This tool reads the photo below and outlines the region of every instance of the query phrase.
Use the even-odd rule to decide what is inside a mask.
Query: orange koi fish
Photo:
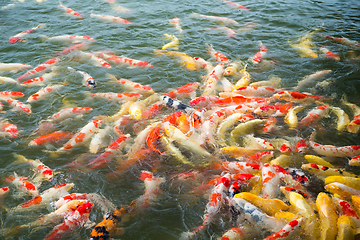
[[[35,75],[44,72],[42,71],[46,71],[52,68],[58,63],[59,63],[60,59],[58,58],[51,58],[53,59],[48,60],[34,68],[34,69],[27,72],[18,78],[19,81],[22,81],[27,80],[31,78]]]
[[[39,24],[39,25],[35,27],[22,32],[17,34],[9,39],[9,41],[12,45],[13,44],[17,42],[26,42],[26,41],[25,37],[30,33],[35,31],[35,30],[40,28],[44,28],[46,27],[45,24]]]
[[[90,113],[93,109],[89,107],[76,107],[72,108],[64,108],[62,109],[58,112],[52,115],[48,121],[55,123],[58,123],[66,119],[71,118],[78,116],[82,116],[84,114]]]

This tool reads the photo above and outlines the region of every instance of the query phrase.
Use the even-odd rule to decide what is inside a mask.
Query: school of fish
[[[26,115],[36,114],[31,107],[39,102],[57,98],[59,93],[70,84],[67,80],[61,83],[52,81],[57,74],[67,73],[69,79],[83,79],[79,83],[84,99],[106,101],[117,106],[118,112],[113,115],[91,115],[93,109],[87,106],[64,105],[61,109],[53,110],[50,116],[37,123],[37,130],[29,135],[23,134],[22,125],[2,117],[0,123],[1,137],[12,141],[26,141],[26,148],[36,149],[49,159],[49,163],[26,157],[26,151],[13,154],[13,165],[20,165],[29,170],[25,177],[13,172],[3,179],[0,192],[1,206],[4,210],[3,219],[15,219],[31,211],[39,211],[38,219],[29,219],[28,223],[0,228],[1,239],[9,239],[23,233],[33,235],[48,230],[40,239],[63,239],[77,235],[80,229],[85,229],[89,240],[102,240],[118,238],[126,231],[126,225],[164,197],[172,186],[187,186],[188,190],[182,193],[202,203],[203,215],[198,217],[198,225],[191,225],[176,234],[178,239],[207,239],[210,232],[214,238],[223,240],[256,239],[311,239],[342,240],[354,239],[360,235],[360,179],[356,173],[360,163],[360,144],[330,145],[325,136],[329,130],[339,135],[356,136],[360,131],[360,107],[343,97],[339,103],[329,96],[318,95],[317,88],[326,89],[332,69],[322,69],[297,81],[297,86],[285,89],[280,78],[271,75],[267,81],[256,81],[249,69],[265,64],[276,68],[277,61],[267,58],[266,41],[256,42],[247,60],[232,59],[211,44],[204,46],[208,59],[180,52],[183,32],[179,16],[168,20],[170,34],[158,35],[167,42],[154,50],[153,58],[178,59],[178,67],[186,70],[202,72],[202,77],[159,93],[150,86],[106,72],[107,80],[123,88],[122,92],[97,92],[98,82],[90,74],[78,68],[77,62],[85,62],[95,68],[106,70],[112,68],[152,69],[162,67],[151,62],[118,55],[110,50],[92,51],[91,46],[97,40],[90,36],[72,35],[46,36],[40,32],[47,25],[40,23],[32,28],[9,37],[9,44],[21,44],[35,39],[27,39],[30,34],[39,33],[41,40],[65,46],[63,50],[34,66],[24,63],[11,63],[1,58],[0,69],[1,76],[0,111]],[[105,192],[72,192],[75,183],[55,182],[55,175],[73,171],[92,172],[103,171],[108,182],[116,184],[116,180],[127,177],[135,172],[144,192],[128,204],[115,206]],[[327,35],[323,25],[299,36],[296,43],[289,40],[289,51],[295,51],[303,58],[326,58],[330,61],[347,61],[329,49],[341,48],[356,53],[360,50],[360,43],[346,38]],[[246,28],[254,28],[253,23],[238,29],[238,22],[228,17],[207,15],[192,12],[190,18],[213,22],[217,26],[211,29],[224,33],[224,37],[233,38]],[[133,23],[119,16],[90,13],[79,13],[60,1],[59,6],[67,17],[82,19],[89,17],[108,23],[127,24]],[[68,155],[77,151],[76,159],[70,159],[58,173],[48,166],[59,157]],[[74,131],[63,130],[65,126],[90,114],[92,118]],[[117,13],[128,13],[132,11],[110,0],[108,2]],[[246,7],[231,1],[222,1],[226,6],[243,11],[252,11]],[[34,89],[31,96],[12,89],[14,85]],[[12,199],[24,198],[24,202],[16,206],[11,205]],[[313,38],[317,37],[329,46],[317,46]],[[70,67],[64,60],[69,54],[75,63]]]

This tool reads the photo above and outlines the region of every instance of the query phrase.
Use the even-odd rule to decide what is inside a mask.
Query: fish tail
[[[42,42],[45,42],[48,38],[49,40],[49,37],[45,35],[39,35],[40,38]]]
[[[106,77],[109,78],[114,81],[117,81],[117,78],[113,75],[108,73],[107,72]]]
[[[40,24],[36,27],[39,28],[46,28],[46,24]]]
[[[17,160],[12,163],[13,164],[17,164],[26,163],[27,161],[26,157],[23,157],[25,156],[19,154],[13,153],[13,155]]]

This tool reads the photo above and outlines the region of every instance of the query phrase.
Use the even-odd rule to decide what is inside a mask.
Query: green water
[[[34,67],[56,56],[65,46],[41,41],[40,35],[54,36],[63,35],[87,35],[97,40],[88,51],[113,50],[119,55],[150,62],[155,67],[148,69],[134,69],[119,67],[107,69],[73,61],[74,55],[62,56],[58,74],[50,83],[67,83],[58,93],[51,95],[48,99],[32,105],[32,114],[10,111],[5,102],[4,112],[0,115],[18,126],[21,135],[16,139],[0,139],[0,178],[1,186],[6,186],[4,179],[15,172],[19,175],[31,176],[31,172],[26,164],[12,165],[14,152],[21,154],[30,159],[39,159],[58,173],[52,182],[42,184],[41,191],[58,184],[74,182],[75,186],[70,192],[91,193],[100,193],[117,206],[126,205],[144,193],[143,184],[138,178],[141,170],[151,170],[148,162],[135,166],[114,181],[109,182],[104,175],[116,169],[116,163],[100,170],[85,171],[81,167],[74,172],[63,166],[73,161],[87,152],[87,148],[80,148],[69,154],[53,158],[41,148],[30,148],[27,143],[35,137],[34,133],[39,122],[49,117],[67,104],[90,107],[94,109],[91,113],[78,120],[71,121],[64,129],[75,132],[82,127],[93,117],[99,115],[112,115],[118,111],[119,105],[105,100],[93,100],[86,98],[84,92],[90,90],[81,84],[81,79],[68,72],[66,68],[70,66],[88,73],[96,80],[98,87],[92,92],[122,92],[121,87],[112,82],[106,77],[107,73],[152,87],[157,92],[161,93],[193,81],[201,82],[201,76],[205,74],[203,70],[189,71],[180,65],[178,60],[170,57],[154,57],[153,50],[160,48],[169,41],[163,38],[163,33],[174,34],[180,39],[179,50],[193,57],[197,56],[208,60],[207,44],[211,44],[216,50],[224,54],[233,61],[240,60],[247,62],[258,50],[259,40],[269,49],[265,58],[278,61],[275,67],[266,71],[258,70],[250,64],[248,69],[254,81],[267,80],[270,75],[281,77],[283,89],[292,89],[300,79],[319,70],[329,69],[334,70],[330,77],[335,79],[334,83],[324,90],[316,92],[334,100],[330,102],[337,106],[340,98],[346,93],[347,100],[360,106],[360,69],[359,60],[350,60],[347,47],[321,38],[326,35],[348,38],[360,42],[360,2],[355,0],[349,1],[238,1],[250,11],[234,9],[220,1],[213,0],[191,1],[187,0],[177,1],[117,1],[118,4],[131,10],[131,13],[115,13],[109,4],[102,0],[76,1],[63,1],[64,5],[84,14],[84,19],[77,19],[66,14],[56,0],[48,0],[38,4],[35,0],[26,0],[22,2],[0,0],[0,7],[15,4],[0,12],[0,63],[26,63]],[[201,224],[207,198],[199,194],[189,194],[193,184],[170,181],[175,173],[191,169],[171,163],[165,155],[159,160],[156,174],[166,178],[167,182],[162,185],[163,192],[159,201],[125,225],[125,234],[119,239],[178,239],[182,232],[191,230]],[[314,34],[314,44],[319,47],[325,45],[342,57],[339,62],[323,58],[310,59],[301,57],[289,46],[288,41],[295,42],[300,36],[322,25],[324,31]],[[217,30],[208,30],[218,26],[210,21],[192,17],[193,12],[201,14],[232,18],[239,23],[235,28],[241,28],[250,22],[258,23],[254,29],[238,33],[235,38],[229,38]],[[47,214],[50,209],[43,209],[16,216],[3,212],[1,222],[4,228],[9,228],[35,220],[42,214]],[[330,129],[322,139],[325,143],[339,145],[352,145],[359,144],[359,135],[345,134],[339,137]],[[36,26],[43,22],[47,27],[30,34],[26,42],[10,44],[8,39],[20,32]],[[132,22],[128,25],[108,23],[89,17],[91,11],[95,14],[104,14],[120,16]],[[0,91],[10,90],[23,92],[25,96],[22,101],[39,90],[40,86],[26,87],[10,84],[1,84]],[[42,229],[35,234],[21,232],[11,239],[42,239],[51,231],[51,227]],[[4,200],[4,207],[10,208],[28,200],[28,197],[17,198],[13,190]],[[220,224],[214,226],[200,238],[209,239],[213,236],[220,236],[227,227]],[[82,229],[67,239],[85,239],[90,235],[91,229]],[[168,21],[176,16],[181,19],[182,35]],[[100,222],[104,213],[95,208],[90,217],[93,222]],[[5,72],[1,75],[16,78],[25,72],[14,73]]]

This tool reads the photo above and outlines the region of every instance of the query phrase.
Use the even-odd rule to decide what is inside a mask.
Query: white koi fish
[[[0,63],[0,71],[11,71],[15,73],[22,70],[27,68],[31,68],[32,66],[27,64],[15,63]]]
[[[113,16],[109,15],[100,15],[91,13],[90,16],[90,17],[102,20],[107,22],[116,23],[127,24],[131,23],[131,22],[127,20],[120,17]]]
[[[16,125],[14,124],[9,123],[7,120],[1,120],[0,123],[0,136],[3,137],[10,136],[8,137],[16,138],[18,136],[19,132],[19,131]]]
[[[18,84],[18,81],[12,78],[8,77],[1,77],[0,75],[0,84],[7,83]]]
[[[274,167],[271,165],[267,163],[265,164],[264,164],[261,170],[262,172],[263,190],[263,194],[264,198],[273,198],[277,196],[278,191],[280,183],[280,179]]]
[[[65,44],[78,43],[87,42],[91,42],[95,41],[95,39],[89,36],[75,35],[65,35],[50,37],[44,35],[40,35],[43,40],[49,42],[57,44]]]
[[[30,87],[37,86],[42,86],[46,84],[49,81],[54,78],[57,74],[56,72],[49,72],[51,73],[46,73],[43,75],[39,77],[30,79],[30,80],[25,81],[20,84],[22,86]]]
[[[55,123],[58,123],[64,120],[69,118],[73,118],[78,116],[82,116],[84,114],[90,113],[93,109],[89,107],[75,107],[73,108],[64,108],[62,109],[58,112],[52,115],[48,121]]]
[[[68,67],[68,69],[72,72],[81,74],[83,76],[83,80],[82,84],[85,86],[90,87],[88,88],[92,89],[96,88],[96,83],[94,79],[87,73],[79,70],[77,70],[71,67]]]
[[[232,19],[224,17],[212,16],[199,14],[197,13],[192,13],[192,16],[200,18],[207,19],[211,21],[212,21],[222,24],[230,24],[234,25],[238,24],[238,22]]]
[[[215,51],[215,50],[212,46],[208,44],[208,54],[218,62],[227,63],[231,62],[230,61],[225,55],[217,51]]]
[[[121,13],[130,13],[131,11],[131,10],[125,7],[119,5],[113,4],[111,4],[111,8],[116,12]]]
[[[173,24],[175,29],[176,29],[180,32],[178,33],[182,33],[183,30],[182,29],[180,25],[181,24],[181,20],[177,17],[175,17],[172,19],[168,21]]]
[[[35,173],[39,173],[38,174],[33,180],[34,182],[38,182],[44,179],[44,180],[51,181],[53,178],[54,174],[52,169],[51,169],[40,161],[39,159],[33,160],[25,158],[23,155],[20,155],[15,153],[13,154],[17,159],[16,163],[27,163],[31,165]]]
[[[320,80],[324,78],[329,74],[332,73],[332,70],[321,70],[305,77],[297,83],[297,87],[294,88],[294,91],[297,91],[302,88],[307,87],[308,84],[309,86],[309,83]]]
[[[12,45],[13,44],[17,42],[26,42],[26,39],[25,39],[28,34],[35,31],[35,30],[40,28],[44,28],[47,26],[44,24],[39,24],[39,25],[35,27],[22,32],[17,34],[9,39],[9,41]]]
[[[49,60],[48,60],[43,63],[39,65],[33,69],[27,72],[18,78],[19,81],[24,81],[34,77],[34,75],[36,75],[43,72],[44,71],[46,71],[52,68],[58,63],[59,63],[60,59],[58,58],[53,58]]]
[[[52,92],[57,91],[62,87],[64,86],[62,85],[53,85],[41,89],[37,92],[29,97],[26,101],[30,103],[42,101],[43,100],[47,98]]]
[[[104,144],[105,139],[108,135],[112,129],[111,128],[110,126],[107,126],[103,129],[99,129],[99,131],[95,134],[93,136],[89,145],[89,152],[94,154],[98,153],[98,152],[100,149]]]
[[[210,95],[214,95],[214,94],[216,90],[216,86],[218,82],[221,79],[224,72],[224,64],[222,63],[217,64],[206,78],[204,84],[204,89],[202,95],[203,96]]]

